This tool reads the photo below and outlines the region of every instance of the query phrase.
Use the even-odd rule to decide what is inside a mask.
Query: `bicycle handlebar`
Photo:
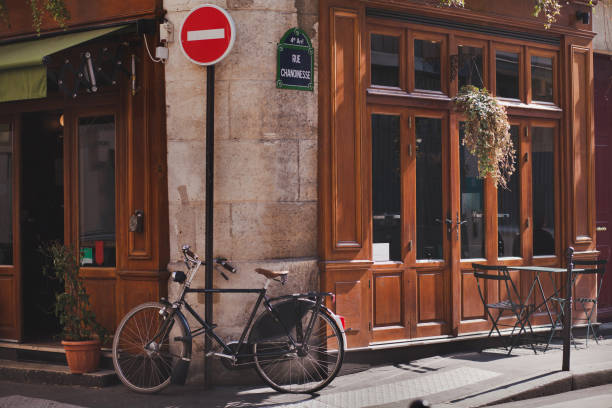
[[[228,271],[232,273],[237,273],[237,269],[227,261],[227,258],[219,257],[214,259],[215,263],[221,266]],[[199,261],[198,255],[191,251],[191,247],[188,245],[183,245],[182,250],[184,256],[186,260]],[[229,278],[221,270],[216,270],[221,274],[224,279],[229,280]]]

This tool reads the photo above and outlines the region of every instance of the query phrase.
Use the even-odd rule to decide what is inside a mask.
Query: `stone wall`
[[[240,270],[226,282],[218,273],[214,277],[215,287],[262,287],[264,279],[252,271],[256,267],[292,270],[287,287],[271,285],[272,293],[288,293],[318,288],[317,245],[317,87],[314,92],[276,89],[276,45],[285,31],[296,26],[306,30],[318,52],[318,0],[164,0],[167,17],[174,25],[177,39],[181,23],[189,10],[203,3],[213,3],[228,10],[236,23],[237,35],[233,51],[215,67],[215,151],[214,256],[227,256]],[[205,122],[206,69],[187,61],[176,41],[169,45],[170,56],[165,66],[166,85],[170,230],[171,270],[182,268],[179,249],[184,244],[190,244],[198,254],[204,255],[205,241]],[[254,295],[224,295],[214,297],[214,320],[221,325],[217,332],[226,339],[238,336],[256,299]],[[203,370],[203,337],[197,337],[190,372],[190,381],[201,381]],[[191,295],[198,311],[203,315],[204,296]],[[216,367],[216,381],[223,382],[229,373]],[[204,286],[204,271],[202,267],[194,286]],[[169,284],[170,299],[176,291],[175,285]],[[315,73],[319,57],[315,54]]]
[[[595,52],[603,52],[612,54],[612,5],[607,5],[601,0],[593,10],[593,31],[597,33],[597,35],[593,41],[593,48]]]

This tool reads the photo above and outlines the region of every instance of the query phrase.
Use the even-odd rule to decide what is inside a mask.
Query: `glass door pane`
[[[113,115],[80,117],[78,123],[79,167],[79,207],[81,264],[96,266],[115,266],[116,253],[115,246],[115,121]]]
[[[516,164],[516,170],[512,175],[508,183],[508,190],[498,186],[498,257],[521,257],[520,212],[520,176],[519,172],[520,166]],[[512,140],[516,153],[516,157],[520,158],[519,134],[520,126],[512,125],[510,131]]]
[[[461,209],[460,220],[453,220],[453,222],[461,221],[461,259],[485,258],[485,236],[484,201],[484,184],[482,179],[478,178],[478,165],[477,158],[473,155],[460,143],[460,207]],[[463,126],[461,123],[460,130],[460,140],[463,140],[464,134]]]
[[[5,123],[0,123],[0,265],[13,265],[13,227],[12,223],[13,213],[13,173],[12,168],[13,164],[12,149],[12,132],[9,124]]]
[[[533,256],[555,255],[555,190],[554,185],[555,171],[554,148],[555,129],[548,127],[532,127],[532,169],[533,231]]]
[[[442,119],[430,118],[421,118],[417,117],[415,121],[416,157],[416,213],[417,225],[416,234],[417,260],[441,260],[443,256],[443,231],[444,225],[443,204],[442,151]]]
[[[400,117],[396,115],[373,114],[371,118],[372,124],[372,195],[373,217],[373,261],[402,261],[401,232],[401,168],[400,145]]]

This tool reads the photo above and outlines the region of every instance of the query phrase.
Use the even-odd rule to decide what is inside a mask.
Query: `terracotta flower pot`
[[[98,367],[100,359],[100,340],[87,340],[85,341],[63,341],[61,342],[64,347],[69,368],[72,374],[81,374],[94,371]]]

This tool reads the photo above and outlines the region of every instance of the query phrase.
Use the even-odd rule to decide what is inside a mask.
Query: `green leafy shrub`
[[[507,184],[515,169],[515,151],[509,131],[510,127],[505,108],[485,89],[480,89],[473,86],[465,86],[453,100],[457,109],[465,114],[464,138],[461,143],[478,159],[478,169],[479,177],[484,179],[488,176],[494,180],[495,185],[507,189]]]
[[[56,294],[55,315],[59,318],[59,322],[62,328],[62,336],[64,340],[74,341],[91,340],[98,337],[103,344],[107,331],[96,320],[95,314],[91,310],[89,299],[82,280],[79,276],[79,264],[74,254],[73,248],[68,248],[55,240],[45,245],[41,246],[40,251],[45,259],[43,266],[43,273],[49,278],[58,280],[64,289]]]

